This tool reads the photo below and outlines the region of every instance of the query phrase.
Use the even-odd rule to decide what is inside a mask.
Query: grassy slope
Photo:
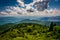
[[[54,31],[49,32],[48,29],[49,31],[49,27],[42,25],[31,23],[23,23],[21,24],[17,24],[13,27],[7,30],[0,35],[0,40],[59,40],[60,38],[60,27],[59,26],[55,26],[54,29]]]

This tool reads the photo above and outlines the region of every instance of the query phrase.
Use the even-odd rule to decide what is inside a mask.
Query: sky
[[[51,0],[49,3],[50,8],[55,8],[60,9],[60,0]]]
[[[60,16],[60,0],[0,0],[0,16]]]

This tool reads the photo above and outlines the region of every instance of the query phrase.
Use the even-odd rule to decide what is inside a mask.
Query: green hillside
[[[32,23],[22,23],[18,24],[12,24],[15,26],[11,26],[13,27],[6,29],[8,30],[4,30],[4,31],[0,33],[0,40],[60,40],[60,27],[55,25],[55,27],[52,23],[50,26],[51,27],[49,27],[45,25],[38,24]],[[4,26],[6,26],[5,24]],[[3,28],[3,25],[2,26]],[[7,25],[7,27],[8,27],[8,26]],[[53,27],[53,28],[52,29],[52,27]]]

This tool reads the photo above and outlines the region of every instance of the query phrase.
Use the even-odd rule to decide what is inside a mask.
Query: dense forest
[[[60,26],[56,25],[56,23],[52,22],[51,22],[49,26],[39,24],[33,23],[25,23],[13,24],[9,23],[9,24],[0,25],[0,27],[6,27],[5,28],[7,29],[3,30],[2,28],[0,28],[0,40],[60,40]],[[8,28],[6,28],[7,26]]]

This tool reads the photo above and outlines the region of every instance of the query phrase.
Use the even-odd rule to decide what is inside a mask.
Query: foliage
[[[49,29],[49,27],[45,25],[43,25],[32,23],[21,23],[17,24],[11,27],[12,28],[8,28],[8,29],[3,31],[3,34],[0,34],[0,40],[59,40],[60,38],[60,26],[54,26],[56,25],[53,26],[52,24],[54,23],[51,23],[51,27],[52,25],[53,27],[53,31],[48,31],[52,28]],[[6,25],[5,24],[5,26],[6,26]],[[2,27],[3,27],[3,26],[2,25]],[[8,27],[8,26],[7,25],[7,27]]]
[[[54,26],[56,26],[56,23],[52,22],[51,22],[50,26],[49,31],[53,31]]]

